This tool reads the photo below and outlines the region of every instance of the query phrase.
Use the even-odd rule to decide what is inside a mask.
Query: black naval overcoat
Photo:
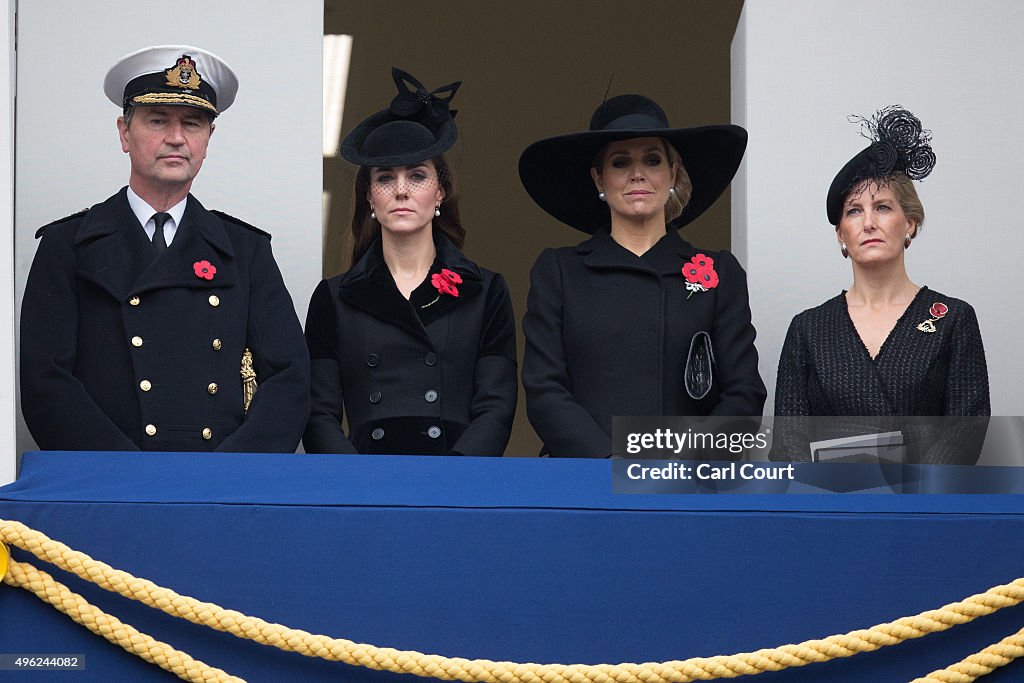
[[[419,310],[401,295],[385,263],[379,238],[349,272],[320,282],[311,300],[305,329],[312,362],[312,415],[302,443],[308,452],[425,455],[501,456],[508,442],[515,411],[518,392],[514,316],[504,277],[470,262],[446,237],[436,236],[437,264],[460,274],[459,296],[440,295],[435,303]],[[341,426],[345,416],[350,428],[347,436]]]
[[[80,214],[44,227],[26,286],[21,319],[21,405],[28,427],[40,448],[48,450],[127,450],[272,452],[294,452],[309,414],[309,362],[301,328],[271,250],[268,234],[225,215],[208,211],[191,194],[173,243],[159,257],[130,207],[124,187],[118,194]],[[253,353],[258,388],[247,414],[244,410],[240,362],[247,346]],[[211,280],[197,276],[195,264],[206,260],[217,269]]]
[[[612,451],[612,416],[761,416],[767,392],[759,374],[745,273],[733,255],[726,251],[699,250],[671,230],[641,258],[616,243],[606,229],[578,246],[544,250],[533,266],[527,312],[523,324],[526,340],[523,377],[529,419],[549,454],[556,457],[608,457]],[[687,362],[706,334],[712,344],[712,381],[703,397],[694,398],[683,383]],[[683,265],[699,253],[713,257],[720,284],[703,292],[689,292],[682,271]]]

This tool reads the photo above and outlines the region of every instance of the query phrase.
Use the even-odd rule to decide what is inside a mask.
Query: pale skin
[[[678,166],[669,161],[662,138],[643,137],[612,142],[606,146],[601,170],[591,168],[591,174],[598,192],[604,192],[611,216],[611,236],[620,245],[639,256],[645,253],[666,234],[665,205],[669,198],[669,190],[675,182]]]
[[[401,294],[408,300],[413,290],[423,282],[436,256],[432,227],[434,212],[444,200],[445,194],[439,182],[433,160],[427,160],[415,164],[391,167],[371,167],[370,172],[370,187],[366,197],[381,227],[383,257]]]
[[[872,358],[876,357],[885,341],[921,287],[912,281],[907,274],[905,262],[905,241],[908,235],[912,238],[916,236],[917,226],[915,221],[907,217],[891,188],[873,183],[866,183],[851,190],[845,201],[836,234],[840,246],[846,245],[852,265],[854,282],[845,295],[849,314],[860,337]]]
[[[144,200],[157,211],[165,211],[185,198],[206,157],[208,144],[215,127],[208,114],[192,106],[136,105],[130,125],[123,116],[117,118],[117,126],[123,152],[129,154],[131,162],[129,185]]]

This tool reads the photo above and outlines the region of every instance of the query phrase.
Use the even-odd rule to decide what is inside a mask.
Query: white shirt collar
[[[129,186],[127,190],[127,200],[133,212],[144,229],[148,238],[151,240],[155,231],[155,225],[151,217],[158,212],[143,199]],[[170,245],[181,222],[187,203],[187,196],[166,211],[172,218],[164,226],[165,242]]]

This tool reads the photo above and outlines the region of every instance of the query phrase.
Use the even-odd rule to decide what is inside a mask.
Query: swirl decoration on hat
[[[449,117],[454,118],[457,112],[449,110],[449,103],[461,85],[461,81],[442,86],[429,92],[421,83],[408,73],[400,69],[392,68],[392,75],[398,91],[389,108],[390,112],[398,118],[415,118],[424,123],[440,127]]]
[[[850,115],[850,123],[860,123],[861,135],[872,141],[868,154],[870,162],[861,175],[861,179],[872,177],[878,179],[897,173],[902,173],[912,180],[922,180],[930,174],[936,164],[936,158],[930,144],[932,137],[931,131],[924,129],[919,119],[900,105],[893,105],[882,109],[870,118]]]

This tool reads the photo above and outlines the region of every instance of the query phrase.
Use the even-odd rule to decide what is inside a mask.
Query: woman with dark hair
[[[517,398],[514,315],[503,276],[477,266],[460,252],[466,234],[460,222],[454,173],[443,155],[457,139],[457,129],[448,105],[460,82],[429,92],[408,73],[392,69],[398,93],[389,107],[358,124],[341,143],[341,156],[359,166],[355,179],[352,266],[347,273],[320,282],[311,299],[305,332],[312,360],[312,414],[302,441],[307,452],[501,456],[508,442]],[[350,430],[342,429],[345,416]]]
[[[797,315],[791,323],[780,358],[775,403],[776,416],[988,416],[990,412],[988,379],[984,351],[976,314],[968,303],[912,282],[906,269],[906,253],[923,228],[924,208],[912,181],[928,177],[935,164],[930,135],[913,114],[895,105],[882,110],[870,119],[861,119],[862,131],[873,142],[847,162],[831,183],[826,200],[827,218],[834,227],[841,256],[851,262],[853,281],[851,287],[822,304]],[[911,462],[973,462],[978,458],[979,440],[933,436],[906,440]],[[773,449],[772,459],[809,459],[811,455],[806,440],[795,446],[788,439]],[[886,429],[899,429],[901,425],[888,421]],[[953,432],[966,433],[961,423]]]
[[[558,457],[607,457],[612,454],[612,416],[760,416],[767,393],[759,374],[744,271],[730,252],[701,250],[681,239],[677,231],[703,213],[728,186],[742,159],[747,137],[742,127],[726,125],[671,129],[664,111],[646,96],[624,95],[609,99],[595,111],[588,131],[544,139],[529,146],[520,157],[520,179],[535,202],[558,220],[593,236],[575,247],[545,250],[534,265],[524,327],[527,341],[523,372],[529,418],[549,454]]]

